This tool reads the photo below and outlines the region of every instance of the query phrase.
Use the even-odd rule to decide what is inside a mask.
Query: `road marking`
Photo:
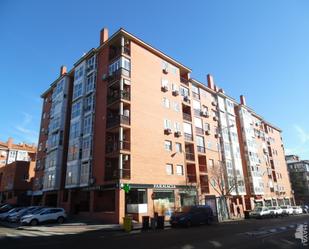
[[[220,242],[216,241],[209,241],[213,246],[219,248],[217,247],[222,247],[222,244]]]

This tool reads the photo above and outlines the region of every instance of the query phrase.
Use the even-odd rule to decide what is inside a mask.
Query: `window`
[[[176,168],[176,174],[179,175],[184,175],[183,169],[183,165],[177,165]]]
[[[175,146],[176,152],[181,153],[182,153],[182,144],[180,143],[176,143]]]
[[[193,93],[198,94],[199,94],[199,88],[196,86],[192,85],[191,89]]]
[[[178,85],[174,84],[172,84],[172,91],[179,91],[179,89]]]
[[[175,132],[181,132],[181,126],[179,122],[175,122],[174,124]]]
[[[163,98],[163,102],[162,103],[165,108],[170,108],[170,102],[168,98],[164,97]]]
[[[80,67],[79,68],[75,70],[74,77],[75,81],[76,80],[82,77],[83,75],[84,67],[82,66]]]
[[[86,86],[86,94],[87,94],[92,91],[95,87],[95,82],[96,78],[95,74],[91,74],[87,79]]]
[[[166,171],[167,175],[172,175],[173,173],[173,165],[171,164],[166,164]]]
[[[209,159],[208,162],[208,168],[209,168],[213,169],[214,167],[214,160],[213,159]]]
[[[71,123],[70,132],[70,139],[74,139],[80,136],[80,121],[76,121],[78,122]]]
[[[89,180],[89,164],[87,161],[86,163],[82,163],[81,167],[81,171],[80,182],[82,184],[87,184]]]
[[[113,63],[110,65],[109,66],[109,75],[111,75],[120,68],[121,62],[119,58],[118,60]]]
[[[204,138],[201,136],[196,136],[196,138],[197,146],[202,147],[204,148],[205,144],[204,146]]]
[[[210,124],[208,123],[204,123],[204,128],[206,131],[210,131]]]
[[[180,112],[180,107],[179,103],[175,102],[174,101],[174,106],[173,104],[174,109],[176,112]]]
[[[165,88],[169,89],[169,83],[167,79],[162,79],[161,82],[161,87],[165,87]]]
[[[192,129],[191,124],[187,123],[183,123],[184,133],[188,134],[192,134]]]
[[[82,92],[83,88],[82,90],[83,87],[82,82],[80,82],[74,85],[73,94],[73,100],[81,96],[82,96]]]
[[[202,119],[194,117],[194,121],[195,127],[202,129],[203,129]]]
[[[180,95],[183,96],[189,96],[189,89],[185,87],[181,86],[180,87]]]
[[[91,153],[91,137],[89,136],[83,139],[82,152],[82,157],[83,159],[88,158],[90,157]]]
[[[81,113],[81,101],[79,101],[75,103],[72,105],[72,112],[71,117],[72,119],[79,116]]]
[[[171,120],[165,119],[164,120],[164,129],[172,129],[172,124]]]
[[[92,116],[90,115],[86,117],[85,116],[83,130],[83,135],[86,135],[91,133],[92,129]]]
[[[94,59],[96,59],[94,55],[92,58],[91,56],[91,58],[87,60],[86,64],[86,68],[89,70],[94,69],[95,64],[96,60]]]
[[[94,95],[89,95],[91,96],[86,97],[85,101],[84,104],[85,102],[84,108],[85,112],[86,112],[90,111],[94,109]]]
[[[72,141],[74,142],[70,142],[68,150],[68,161],[71,161],[79,159],[80,148],[79,141]]]
[[[172,142],[168,140],[165,140],[164,144],[166,152],[167,151],[172,151]]]

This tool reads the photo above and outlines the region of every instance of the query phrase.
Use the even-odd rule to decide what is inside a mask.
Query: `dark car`
[[[175,226],[179,225],[189,227],[193,225],[205,224],[209,224],[212,222],[213,218],[213,212],[210,206],[204,205],[201,205],[197,206],[189,206],[183,207],[179,210],[175,211],[172,215],[170,219],[170,225]]]
[[[0,208],[0,213],[4,213],[14,208],[15,207],[17,206],[15,206],[10,204],[6,204]]]
[[[303,211],[303,213],[309,213],[309,206],[308,205],[304,205],[300,207],[302,208]]]

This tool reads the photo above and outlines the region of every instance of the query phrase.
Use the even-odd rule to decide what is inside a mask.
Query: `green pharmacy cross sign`
[[[131,188],[129,184],[124,184],[121,186],[121,190],[122,189],[126,192],[124,193],[128,193],[129,192]]]

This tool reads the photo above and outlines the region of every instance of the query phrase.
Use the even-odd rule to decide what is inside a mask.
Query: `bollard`
[[[132,228],[132,217],[128,216],[127,216],[123,218],[123,226],[125,231],[127,232],[131,232]]]

